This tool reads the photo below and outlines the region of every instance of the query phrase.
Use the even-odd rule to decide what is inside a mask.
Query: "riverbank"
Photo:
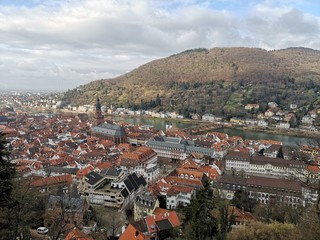
[[[173,123],[186,123],[190,124],[195,125],[203,123],[209,123],[204,121],[199,120],[189,119],[182,119],[166,118],[162,118],[149,116],[141,115],[143,116],[133,115],[120,115],[106,114],[103,116],[108,117],[115,117],[127,119],[125,118],[143,119],[148,119],[158,121],[163,121]]]
[[[320,132],[303,130],[296,128],[284,129],[272,127],[244,126],[236,126],[227,122],[218,125],[224,125],[224,128],[231,128],[245,131],[246,130],[259,132],[263,132],[271,134],[279,134],[287,136],[305,137],[312,138],[320,138]],[[114,115],[109,114],[104,116],[123,118],[124,119],[128,118],[143,119],[147,119],[155,121],[162,121],[170,123],[185,123],[196,126],[196,125],[209,124],[217,124],[206,121],[190,119],[180,119],[164,118],[160,118],[147,116],[125,115]]]
[[[320,132],[310,131],[303,130],[294,128],[287,129],[283,129],[267,127],[266,128],[250,126],[238,127],[233,126],[232,128],[244,131],[246,130],[251,131],[266,133],[271,134],[288,136],[303,137],[311,138],[316,139],[320,139]]]
[[[136,125],[140,124],[151,125],[158,129],[165,130],[166,123],[172,123],[173,126],[183,129],[194,127],[198,125],[205,125],[216,124],[206,121],[190,119],[183,119],[161,118],[148,116],[128,115],[121,115],[105,114],[103,117],[112,119],[118,121],[128,122]],[[269,127],[247,126],[238,126],[228,123],[223,124],[223,128],[232,129],[242,131],[246,131],[276,135],[288,136],[295,137],[313,139],[320,139],[320,132],[309,131],[305,130],[297,129],[282,129]],[[71,114],[76,115],[84,112],[78,112],[67,110],[54,110],[48,111],[48,109],[38,109],[33,108],[32,110],[37,110],[35,111],[50,113]],[[95,115],[91,112],[86,112],[91,118]]]

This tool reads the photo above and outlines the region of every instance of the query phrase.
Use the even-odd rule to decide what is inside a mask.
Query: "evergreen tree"
[[[6,147],[7,142],[5,141],[4,136],[1,132],[0,134],[0,207],[4,207],[10,205],[12,196],[11,195],[13,187],[13,185],[12,181],[15,175],[15,168],[14,164],[12,164],[8,158],[9,154]]]
[[[192,200],[191,204],[187,207],[186,212],[187,229],[186,234],[187,239],[200,239],[198,240],[213,239],[217,234],[218,229],[217,224],[217,219],[213,216],[213,212],[215,205],[213,199],[213,192],[208,183],[204,189],[199,190],[196,195],[196,198]]]

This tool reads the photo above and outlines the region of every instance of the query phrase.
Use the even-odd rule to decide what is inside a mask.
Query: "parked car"
[[[45,234],[48,233],[48,229],[45,227],[41,227],[37,228],[37,233],[41,234]]]

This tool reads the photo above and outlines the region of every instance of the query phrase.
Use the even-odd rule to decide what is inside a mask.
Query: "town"
[[[308,106],[310,107],[300,106],[292,102],[289,109],[281,109],[276,102],[267,102],[267,109],[265,112],[258,110],[262,107],[257,104],[247,104],[243,106],[243,109],[249,113],[254,113],[255,118],[244,118],[232,117],[228,119],[208,113],[201,115],[197,113],[190,113],[189,118],[195,120],[211,123],[215,123],[234,126],[249,127],[260,129],[275,129],[278,131],[296,131],[300,134],[312,132],[316,133],[320,132],[320,105]],[[94,113],[95,105],[86,105],[78,106],[70,104],[64,104],[61,100],[61,94],[57,93],[22,92],[14,91],[8,91],[0,95],[0,99],[2,104],[19,108],[27,109],[29,108],[41,111],[56,111],[63,112],[86,113]],[[124,116],[148,117],[166,119],[175,119],[182,120],[187,118],[183,115],[176,112],[168,112],[148,110],[134,110],[126,108],[110,106],[108,107],[101,104],[101,109],[103,113],[111,115]],[[297,114],[298,110],[300,116]]]
[[[42,222],[30,227],[31,234],[36,239],[105,239],[100,236],[109,236],[121,239],[162,239],[183,237],[184,218],[181,214],[192,202],[203,189],[209,188],[222,199],[232,202],[241,194],[245,194],[248,202],[253,203],[261,209],[277,204],[294,209],[306,208],[319,204],[319,190],[317,186],[320,176],[320,146],[304,144],[294,148],[279,141],[264,139],[259,140],[245,139],[212,130],[197,134],[174,127],[169,124],[165,130],[156,129],[152,126],[116,122],[107,114],[148,115],[161,118],[184,118],[178,114],[147,111],[133,111],[121,108],[113,109],[102,106],[98,98],[94,106],[65,106],[65,111],[53,111],[62,107],[58,99],[49,94],[1,94],[0,130],[4,135],[10,151],[9,160],[15,164],[19,178],[29,183],[30,188],[36,192],[38,197],[44,199]],[[294,111],[297,107],[293,103],[291,112],[287,112],[277,108],[276,103],[268,103],[269,109],[257,119],[242,119],[232,118],[227,124],[241,125],[272,126],[286,129],[296,127]],[[230,203],[227,215],[234,215],[233,221],[230,221],[230,229],[240,228],[252,221],[261,220],[252,212],[252,208]],[[316,124],[320,114],[320,109],[310,109],[299,124],[301,130],[316,132],[320,129]],[[201,117],[203,121],[224,124],[223,119],[206,113]],[[243,107],[250,110],[260,107],[255,104],[249,104]],[[266,219],[271,215],[263,215],[260,219]],[[48,111],[34,111],[42,108]],[[194,120],[201,116],[193,115]]]

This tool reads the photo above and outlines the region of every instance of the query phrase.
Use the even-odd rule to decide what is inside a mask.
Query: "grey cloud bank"
[[[236,46],[257,47],[268,49],[276,49],[299,46],[320,49],[320,44],[318,40],[320,36],[319,16],[306,13],[293,6],[283,4],[277,8],[268,1],[250,5],[245,13],[240,14],[229,10],[219,10],[191,1],[187,4],[182,1],[175,1],[175,8],[168,7],[165,1],[113,1],[91,0],[89,1],[58,1],[53,4],[45,4],[40,3],[31,7],[15,6],[0,6],[0,89],[45,89],[66,90],[97,79],[115,77],[131,70],[146,62],[192,48],[232,47]]]

